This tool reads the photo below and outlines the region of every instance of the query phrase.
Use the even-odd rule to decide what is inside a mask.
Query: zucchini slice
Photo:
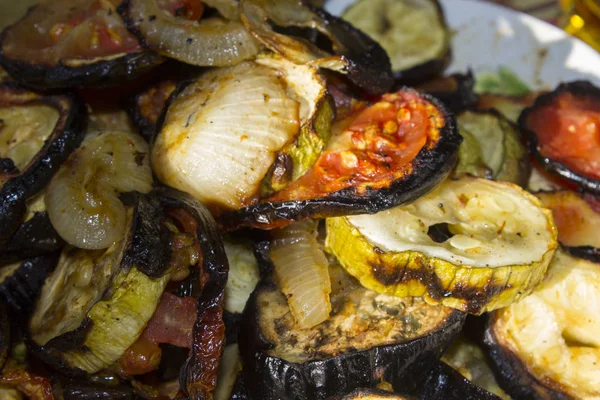
[[[474,92],[475,82],[475,78],[471,70],[466,73],[457,73],[447,76],[436,78],[418,85],[416,89],[430,94],[437,98],[450,108],[454,113],[458,114],[463,111],[474,108],[479,100],[479,95]]]
[[[509,120],[514,123],[517,123],[520,115],[524,109],[534,104],[536,98],[543,93],[541,92],[533,92],[520,96],[495,95],[491,94],[479,94],[476,108],[482,110],[495,109],[503,115]]]
[[[600,89],[587,81],[575,81],[561,84],[552,92],[539,96],[536,100],[534,105],[525,109],[519,117],[519,124],[527,139],[529,146],[529,150],[538,164],[549,172],[577,185],[586,191],[600,196],[600,143],[598,139],[600,132]]]
[[[247,29],[268,49],[298,64],[307,63],[346,74],[349,80],[365,91],[374,94],[381,94],[386,92],[394,85],[388,56],[378,43],[343,19],[332,16],[323,9],[312,7],[304,2],[293,0],[240,0],[240,12],[242,21]],[[316,44],[295,36],[277,33],[283,29],[291,30],[295,28],[310,29],[324,36],[329,43],[321,48]]]
[[[162,182],[189,193],[206,204],[215,212],[239,208],[251,202],[264,191],[268,193],[302,176],[314,163],[323,149],[329,136],[333,110],[333,104],[327,91],[325,81],[314,67],[294,64],[276,55],[262,55],[253,62],[246,62],[233,67],[210,71],[202,75],[173,98],[152,150],[152,160],[155,173]]]
[[[114,84],[139,76],[160,63],[163,59],[155,54],[142,49],[136,37],[129,33],[116,11],[119,0],[58,0],[38,4],[33,7],[18,21],[5,29],[0,37],[0,64],[17,80],[27,86],[41,89]]]
[[[228,7],[227,11],[219,6],[215,8],[221,15],[202,18],[204,13],[204,3],[199,1],[194,2],[182,0],[126,0],[118,9],[127,24],[128,29],[136,35],[144,46],[162,55],[196,66],[231,66],[253,57],[259,52],[260,48],[253,36],[247,31],[239,20],[239,15],[228,15],[237,13],[236,7]],[[215,6],[208,1],[207,5]]]
[[[422,382],[447,345],[460,330],[464,321],[464,314],[446,307],[429,305],[421,298],[400,298],[379,294],[361,286],[338,266],[329,264],[332,289],[331,300],[333,310],[329,319],[310,329],[301,329],[294,321],[286,298],[277,285],[268,277],[262,280],[250,299],[244,312],[239,343],[244,369],[244,381],[251,397],[263,399],[325,399],[331,396],[344,395],[358,388],[373,388],[382,381],[389,382],[394,389],[413,390]]]
[[[540,192],[536,194],[544,206],[551,210],[558,230],[558,239],[564,249],[572,255],[586,259],[593,262],[600,263],[600,209],[598,201],[590,195],[582,195],[575,192],[562,190],[554,192]]]
[[[441,74],[451,60],[451,32],[446,23],[442,7],[437,0],[416,1],[412,0],[361,0],[350,6],[341,17],[369,36],[381,45],[390,58],[392,70],[397,80],[412,84],[424,81],[434,76]]]
[[[597,264],[572,257],[559,249],[549,268],[546,278],[534,293],[519,302],[493,313],[489,320],[485,341],[499,373],[499,381],[505,391],[515,399],[564,399],[568,398],[589,399],[600,397],[600,342],[597,334],[600,330],[600,296],[600,270]]]
[[[94,373],[109,366],[119,359],[125,350],[134,343],[151,317],[169,278],[168,267],[170,258],[169,235],[159,203],[155,200],[139,195],[134,206],[126,212],[126,236],[104,251],[90,251],[68,247],[63,250],[57,267],[44,284],[29,324],[31,338],[42,358],[54,366],[68,372],[79,371]]]
[[[13,83],[0,84],[0,227],[0,241],[4,241],[13,234],[23,221],[27,211],[27,200],[43,190],[60,166],[79,145],[83,139],[85,119],[85,108],[74,94],[46,95],[35,93],[19,87]]]
[[[479,145],[484,164],[490,169],[494,180],[511,182],[526,188],[531,172],[531,166],[527,149],[521,142],[521,138],[518,127],[493,109],[484,111],[466,111],[458,115],[457,120],[461,132],[468,131],[476,140]],[[464,150],[469,153],[478,151],[474,148]],[[465,146],[471,143],[464,141]]]
[[[353,115],[337,123],[332,130],[332,136],[325,150],[307,173],[282,190],[262,199],[256,204],[222,215],[220,221],[225,229],[235,229],[245,225],[267,229],[284,226],[294,221],[305,219],[354,214],[373,213],[415,200],[431,190],[449,174],[455,163],[461,139],[457,131],[454,116],[433,97],[405,88],[397,92],[384,95],[374,104],[369,107],[358,105]]]
[[[441,304],[475,314],[479,314],[508,305],[530,293],[542,279],[557,246],[557,233],[550,211],[541,207],[539,200],[515,185],[468,177],[457,180],[448,180],[428,195],[407,206],[399,207],[373,215],[365,215],[331,218],[327,219],[326,248],[335,255],[341,264],[366,287],[381,293],[398,296],[423,296],[431,304]]]

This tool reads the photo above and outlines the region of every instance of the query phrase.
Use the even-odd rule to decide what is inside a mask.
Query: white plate
[[[499,65],[506,65],[534,89],[549,89],[564,81],[587,79],[600,86],[600,54],[583,42],[570,36],[559,28],[530,16],[493,4],[472,0],[440,0],[445,12],[449,27],[455,31],[452,44],[453,60],[447,72],[464,72],[470,67],[475,73],[483,71],[495,71]],[[339,15],[356,0],[329,0],[326,7],[332,14]]]

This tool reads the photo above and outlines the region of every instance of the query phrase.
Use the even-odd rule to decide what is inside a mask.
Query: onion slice
[[[162,7],[158,0],[130,0],[124,2],[119,11],[125,20],[129,29],[136,34],[144,44],[152,50],[165,56],[190,64],[200,66],[229,66],[237,64],[256,55],[259,50],[259,45],[239,21],[218,17],[212,17],[196,20],[177,16],[169,12],[167,7]],[[236,18],[236,10],[230,2],[220,1],[208,2],[215,6],[218,11],[228,18]]]
[[[331,284],[329,276],[328,261],[315,236],[315,223],[311,221],[305,221],[290,226],[282,230],[274,232],[274,239],[271,243],[271,256],[274,266],[274,272],[280,288],[287,297],[291,312],[298,326],[302,328],[311,328],[328,319],[331,311],[331,304],[329,295],[331,291]]]
[[[82,145],[67,161],[52,180],[47,190],[45,200],[49,217],[55,229],[66,242],[77,247],[87,249],[104,249],[123,237],[126,210],[119,198],[119,193],[135,191],[147,193],[151,190],[152,178],[148,154],[148,145],[141,137],[127,132],[106,132],[96,135],[89,136]]]

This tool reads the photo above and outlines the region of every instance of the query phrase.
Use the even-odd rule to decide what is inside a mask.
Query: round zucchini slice
[[[225,229],[233,229],[243,226],[250,226],[269,229],[304,219],[356,214],[373,213],[415,200],[431,190],[447,177],[456,162],[458,148],[462,140],[457,131],[454,116],[433,97],[405,88],[397,92],[385,95],[368,108],[360,107],[347,119],[337,123],[326,148],[310,170],[282,190],[260,200],[257,204],[248,206],[221,216],[221,222]]]
[[[86,109],[74,94],[52,95],[43,95],[23,89],[12,83],[0,84],[0,227],[0,242],[9,238],[22,223],[27,211],[27,201],[43,190],[60,166],[79,145],[83,139]]]
[[[539,200],[515,185],[467,177],[456,180],[448,180],[428,195],[407,206],[399,207],[373,215],[348,216],[327,219],[326,248],[335,255],[341,264],[366,287],[381,293],[399,296],[423,296],[431,304],[441,304],[475,314],[507,306],[530,293],[542,279],[557,246],[557,233],[550,211],[541,207]]]
[[[491,171],[492,179],[514,183],[526,188],[531,172],[531,165],[529,161],[529,155],[526,148],[522,143],[518,126],[508,120],[498,112],[494,110],[478,111],[463,111],[456,117],[461,132],[466,131],[478,142],[483,162]],[[469,153],[478,151],[474,148],[464,150]],[[470,141],[464,141],[465,146]]]
[[[312,66],[294,64],[276,55],[262,55],[253,62],[246,62],[233,67],[214,70],[202,75],[173,98],[152,149],[153,168],[158,178],[168,185],[187,192],[210,207],[214,213],[239,208],[255,200],[263,192],[268,193],[300,177],[314,164],[329,138],[333,109],[333,104],[327,91],[325,81]]]
[[[345,74],[351,82],[367,92],[381,95],[391,89],[393,82],[389,58],[385,51],[378,43],[343,19],[332,16],[322,9],[313,7],[304,2],[293,0],[240,0],[240,12],[242,21],[247,29],[268,49],[298,64],[306,63],[339,72]],[[309,29],[325,37],[327,45],[319,47],[319,40],[314,44],[303,38],[278,33],[283,28],[292,31],[298,27],[300,31]]]
[[[530,151],[537,163],[549,172],[577,185],[586,191],[600,196],[600,144],[598,140],[600,133],[600,89],[587,81],[576,81],[559,85],[553,92],[539,96],[536,100],[534,105],[525,109],[519,117],[519,123],[528,141]]]
[[[582,195],[578,193],[569,191],[557,191],[555,192],[540,192],[536,194],[544,206],[551,210],[558,229],[558,239],[564,249],[572,255],[578,257],[586,259],[593,262],[600,263],[600,221],[600,203],[590,195]]]
[[[124,23],[116,12],[116,6],[121,2],[117,0],[58,0],[35,5],[18,21],[5,29],[0,37],[0,64],[17,80],[27,86],[43,89],[82,86],[94,86],[118,83],[137,77],[162,62],[162,58],[153,53],[143,50],[137,38],[127,31]]]
[[[494,312],[490,317],[485,337],[485,341],[499,373],[499,381],[505,391],[514,399],[592,399],[600,396],[600,344],[597,334],[600,322],[600,270],[597,264],[572,257],[559,249],[549,268],[546,278],[533,294],[508,307]]]
[[[326,399],[332,396],[344,395],[358,388],[373,388],[383,381],[388,382],[394,390],[414,390],[422,383],[448,344],[461,329],[465,315],[459,311],[441,306],[433,306],[418,298],[399,298],[380,294],[363,287],[333,263],[330,267],[332,312],[329,319],[309,329],[299,328],[291,314],[287,298],[270,278],[263,279],[251,297],[244,312],[239,343],[243,364],[244,382],[252,398],[268,399]]]
[[[342,18],[369,36],[381,45],[390,58],[392,70],[396,79],[404,83],[412,84],[424,81],[434,76],[441,74],[451,60],[451,32],[446,23],[442,7],[437,0],[416,1],[408,0],[363,0],[356,2],[345,11]]]
[[[232,66],[256,56],[260,49],[259,45],[250,32],[245,29],[239,18],[236,7],[215,7],[220,15],[213,15],[202,19],[204,12],[204,2],[179,0],[127,0],[119,7],[119,11],[127,23],[128,28],[140,39],[144,46],[162,55],[196,66]],[[229,2],[217,1],[207,2],[207,5],[212,6]]]
[[[118,360],[126,349],[134,343],[152,316],[170,276],[168,269],[170,256],[170,234],[165,224],[163,211],[157,200],[139,194],[134,205],[126,211],[126,236],[104,251],[89,251],[68,246],[62,252],[58,264],[43,286],[29,325],[31,339],[41,358],[53,366],[70,373],[85,372],[91,374],[108,367]]]

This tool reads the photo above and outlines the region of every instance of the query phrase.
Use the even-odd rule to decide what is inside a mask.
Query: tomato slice
[[[600,99],[584,96],[576,96],[568,91],[557,95],[549,103],[534,108],[529,114],[525,122],[527,126],[537,137],[539,151],[542,156],[561,163],[576,173],[594,179],[600,179]]]
[[[410,163],[429,141],[437,141],[440,129],[445,125],[444,117],[435,106],[416,92],[411,90],[404,90],[396,93],[383,95],[376,103],[366,108],[359,106],[356,112],[347,120],[340,123],[348,126],[339,134],[335,134],[328,147],[322,154],[311,170],[289,186],[266,200],[270,202],[292,200],[301,200],[322,197],[337,191],[352,187],[356,188],[360,192],[368,189],[387,187],[396,179],[410,173]]]

